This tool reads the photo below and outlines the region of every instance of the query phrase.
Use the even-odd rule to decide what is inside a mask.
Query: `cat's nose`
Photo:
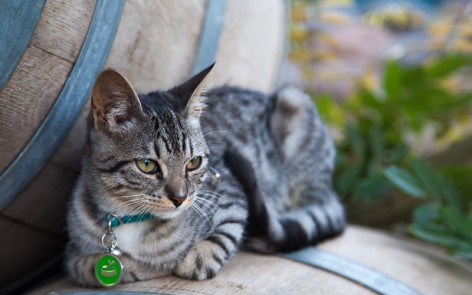
[[[167,190],[166,193],[167,193],[167,197],[171,200],[175,207],[177,208],[186,200],[187,196],[187,191],[185,190],[179,190],[175,191],[173,190]]]
[[[177,197],[173,196],[175,197],[169,197],[171,201],[172,201],[176,208],[177,208],[185,201],[186,197],[187,196],[181,197]]]

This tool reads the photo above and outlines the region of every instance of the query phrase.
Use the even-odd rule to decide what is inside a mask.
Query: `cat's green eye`
[[[187,171],[191,171],[195,170],[199,168],[202,162],[202,157],[200,156],[199,156],[192,158],[186,165],[186,169]]]
[[[140,160],[136,160],[136,164],[139,169],[140,170],[144,173],[149,174],[154,174],[158,172],[159,170],[158,164],[154,161],[149,159],[138,159]]]

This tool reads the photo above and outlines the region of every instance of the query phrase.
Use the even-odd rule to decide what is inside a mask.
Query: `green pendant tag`
[[[124,270],[123,265],[120,259],[116,256],[112,254],[106,254],[102,256],[97,262],[95,268],[95,274],[98,281],[102,286],[107,287],[112,287],[120,283]]]

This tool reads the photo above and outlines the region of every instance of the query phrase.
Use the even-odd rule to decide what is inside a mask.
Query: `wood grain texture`
[[[45,5],[45,0],[26,0],[22,1],[0,1],[0,8],[0,39],[0,91],[3,89],[16,68],[30,42],[41,17],[43,9]]]
[[[0,214],[0,231],[1,235],[0,252],[2,255],[0,259],[2,267],[0,267],[0,289],[4,288],[15,280],[25,275],[33,270],[38,265],[45,263],[52,256],[57,255],[61,250],[61,240],[19,223],[9,220]],[[37,249],[41,249],[41,251],[32,251],[31,247],[32,245]],[[19,265],[24,267],[15,267]]]
[[[287,28],[285,13],[284,1],[278,0],[242,0],[238,1],[227,1],[226,11],[223,30],[220,41],[213,78],[210,82],[211,87],[226,84],[248,87],[267,92],[273,90],[280,71],[279,67],[284,57],[285,36]]]
[[[68,201],[72,191],[72,188],[79,174],[79,169],[73,170],[65,164],[54,157],[31,182],[27,186],[21,193],[16,196],[15,200],[2,209],[1,214],[13,219],[21,221],[24,224],[40,229],[45,232],[44,239],[50,238],[46,234],[53,236],[61,236],[65,238],[67,234],[65,227],[67,207]],[[29,244],[31,252],[37,247],[33,244]],[[0,252],[0,261],[5,254],[4,252]],[[0,237],[4,238],[3,234],[0,230]]]
[[[4,171],[29,140],[50,109],[62,87],[72,66],[70,62],[64,60],[35,47],[30,47],[26,51],[21,61],[5,88],[0,94],[0,135],[0,173]]]
[[[38,126],[44,119],[62,88],[69,74],[89,24],[95,1],[82,0],[78,1],[48,0],[33,40],[4,91],[0,95],[0,174],[6,168],[27,143]],[[111,53],[106,66],[116,68],[124,73],[141,93],[147,91],[172,87],[188,78],[193,62],[198,41],[205,8],[205,0],[187,1],[160,1],[128,0],[125,5],[125,9]],[[11,237],[4,235],[5,228],[0,228],[0,237],[10,239],[17,239],[24,242],[22,250],[29,255],[38,251],[47,253],[63,246],[63,242],[56,240],[55,235],[64,236],[66,205],[80,168],[81,151],[85,140],[86,120],[89,103],[67,138],[41,173],[0,213],[12,220],[21,220],[22,226],[40,229],[44,234],[35,238],[38,242],[30,243],[31,238],[27,235],[21,236],[21,231],[15,236],[11,232]],[[230,58],[233,50],[247,52],[243,54],[234,54],[234,58],[247,65],[256,64],[259,57],[250,53],[262,50],[250,45],[252,40],[244,40],[248,35],[241,33],[233,43],[220,44],[219,50],[228,50]],[[29,264],[19,259],[17,264],[12,265],[12,273],[19,274],[26,266],[32,269],[38,266],[39,261]],[[275,73],[270,75],[252,76],[254,80],[271,81]],[[242,28],[249,22],[245,17],[231,24]],[[219,84],[229,81],[221,68],[221,75]],[[0,261],[10,253],[1,252]],[[19,253],[13,253],[9,259],[14,260]],[[260,14],[251,14],[246,17],[260,17]],[[273,34],[283,34],[272,29]],[[272,44],[270,48],[275,48],[279,44]],[[274,13],[271,9],[263,13]],[[70,13],[69,17],[61,13]],[[237,48],[230,47],[239,44]],[[238,64],[237,60],[231,62]],[[241,75],[248,74],[243,71]]]
[[[0,94],[0,155],[0,173],[2,173],[27,143],[47,114],[62,88],[72,67],[76,56],[86,34],[94,7],[94,1],[65,1],[56,0],[47,2],[31,43],[6,86]]]
[[[117,286],[113,291],[130,291],[153,292],[176,294],[371,294],[373,293],[361,286],[329,273],[295,262],[280,257],[241,252],[213,279],[199,282],[189,281],[170,276],[147,281]],[[350,226],[344,235],[339,238],[321,244],[320,248],[324,250],[353,260],[389,275],[414,288],[423,294],[469,294],[472,289],[472,269],[453,260],[444,254],[414,242],[398,239],[384,233],[357,226]],[[52,291],[80,290],[70,279],[63,277],[29,294],[45,294]]]
[[[96,0],[76,0],[72,1],[64,0],[55,0],[53,1],[47,1],[42,17],[31,42],[31,45],[42,49],[61,58],[73,63],[78,55],[89,26],[94,11]]]
[[[188,1],[184,0],[172,1],[127,0],[121,22],[106,66],[119,70],[130,80],[137,91],[141,93],[159,89],[164,89],[172,87],[188,78],[195,53],[205,7],[205,0]]]
[[[107,62],[107,66],[117,69],[130,79],[138,92],[143,93],[158,89],[166,89],[182,82],[189,77],[199,38],[204,14],[205,0],[187,1],[181,0],[169,2],[136,0],[127,1],[122,19],[112,51]],[[209,86],[229,84],[269,91],[273,90],[278,75],[280,62],[283,58],[286,26],[285,21],[285,9],[283,1],[262,0],[258,1],[242,0],[240,1],[227,1],[222,34],[218,46],[215,71]]]
[[[380,231],[358,226],[351,226],[341,238],[323,243],[319,248],[355,261],[382,272],[412,287],[422,294],[469,294],[472,289],[472,267],[450,257],[444,252],[428,244],[411,239],[407,239],[393,236]]]
[[[79,55],[62,90],[48,114],[26,146],[0,177],[1,202],[0,207],[4,207],[8,204],[31,182],[54,155],[71,130],[88,100],[96,76],[102,71],[112,45],[117,28],[121,20],[121,16],[125,0],[108,1],[104,0],[98,2],[85,40]]]

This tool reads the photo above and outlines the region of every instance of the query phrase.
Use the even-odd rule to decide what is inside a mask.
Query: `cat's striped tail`
[[[315,192],[325,196],[318,202],[314,202],[295,210],[282,213],[276,213],[266,203],[259,190],[251,163],[237,152],[226,151],[225,161],[244,189],[248,200],[249,214],[248,224],[246,228],[246,245],[253,250],[269,253],[293,251],[310,245],[314,245],[326,239],[337,235],[343,232],[345,225],[345,219],[344,210],[335,193],[330,187],[306,187],[302,192],[302,198],[314,200],[312,196],[307,195]]]

